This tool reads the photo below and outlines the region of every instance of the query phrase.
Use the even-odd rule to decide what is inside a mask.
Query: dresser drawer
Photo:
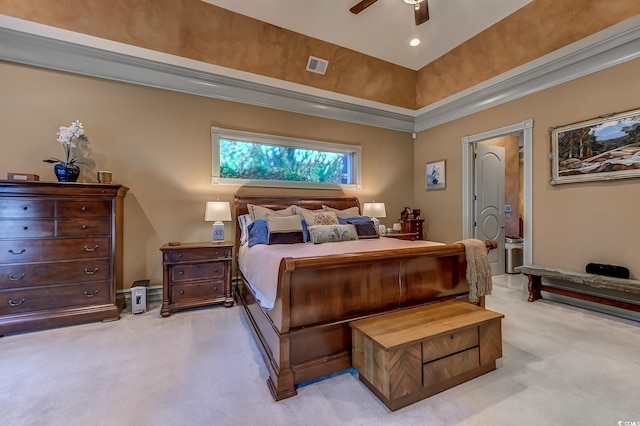
[[[220,281],[200,283],[173,285],[171,288],[171,295],[172,303],[178,303],[196,299],[204,299],[220,297],[224,297],[225,293],[225,288],[224,281],[220,280]]]
[[[61,218],[101,217],[109,217],[111,214],[111,202],[106,200],[104,201],[58,201],[56,207],[56,217]]]
[[[480,366],[479,348],[475,347],[465,351],[427,363],[423,365],[423,387],[427,387],[432,385],[462,374],[472,370]]]
[[[16,219],[6,220],[0,219],[0,238],[38,238],[51,237],[54,235],[55,223],[53,219]]]
[[[0,199],[0,217],[7,218],[49,218],[54,216],[54,201],[52,200],[11,199]]]
[[[216,247],[214,248],[201,248],[185,250],[177,250],[169,252],[169,261],[173,263],[178,262],[219,259],[226,259],[231,257],[231,247]]]
[[[105,235],[110,235],[111,229],[111,219],[59,219],[56,221],[57,227],[56,235],[60,237],[75,236],[87,236],[92,235],[96,236]]]
[[[478,345],[479,343],[478,327],[473,327],[461,330],[454,330],[447,334],[427,340],[422,343],[422,352],[423,362],[428,362],[453,354]]]
[[[89,283],[64,285],[53,287],[22,289],[6,291],[0,291],[0,315],[18,314],[19,313],[53,309],[65,307],[72,307],[98,305],[112,302],[109,296],[110,290],[109,281]]]
[[[171,268],[171,277],[172,281],[177,282],[188,281],[202,279],[210,279],[221,278],[225,276],[225,267],[226,263],[221,261],[222,262],[214,262],[198,263],[173,265]]]
[[[6,265],[0,265],[0,290],[30,287],[44,286],[57,284],[77,282],[98,281],[108,280],[111,276],[110,263],[110,259],[87,259],[89,260],[48,263],[33,263]]]
[[[97,238],[67,238],[40,240],[0,240],[0,264],[64,260],[84,259],[95,258],[107,258],[111,255],[110,237]]]

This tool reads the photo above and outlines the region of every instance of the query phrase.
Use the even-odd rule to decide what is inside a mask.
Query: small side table
[[[160,314],[165,317],[180,309],[223,303],[227,307],[231,307],[234,303],[231,290],[231,274],[233,255],[233,243],[229,241],[207,242],[168,244],[163,245],[160,249],[163,255],[163,300]]]

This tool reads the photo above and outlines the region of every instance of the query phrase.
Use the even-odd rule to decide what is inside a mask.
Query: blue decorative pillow
[[[363,223],[367,223],[371,222],[371,221],[370,217],[366,216],[356,216],[352,217],[345,218],[341,217],[338,217],[339,224],[350,224]]]
[[[259,219],[248,225],[248,243],[249,247],[259,244],[268,244],[269,237],[269,233],[266,220]]]

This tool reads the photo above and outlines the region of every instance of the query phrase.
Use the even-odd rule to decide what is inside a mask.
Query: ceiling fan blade
[[[416,26],[420,25],[429,20],[428,1],[429,0],[424,0],[423,2],[419,3],[419,8],[414,10],[415,24]]]
[[[357,14],[361,12],[376,2],[378,0],[364,0],[362,1],[361,1],[351,8],[350,7],[350,12]]]

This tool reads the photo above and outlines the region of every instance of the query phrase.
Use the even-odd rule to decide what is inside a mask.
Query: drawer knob
[[[8,300],[8,304],[13,307],[19,306],[23,304],[26,300],[27,299],[23,297],[19,302],[15,302],[11,299]]]
[[[91,271],[86,268],[84,270],[85,274],[90,275],[91,275],[95,274],[98,270],[98,268],[96,267]]]
[[[183,275],[184,274],[184,270],[179,270],[178,273],[179,275]]]
[[[84,212],[88,211],[87,210],[87,207],[85,206],[84,206],[80,209]]]
[[[83,230],[87,229],[87,225],[84,225],[83,223],[82,228]]]
[[[217,291],[218,290],[218,286],[214,286],[213,289],[213,290]]]
[[[450,336],[450,339],[454,339],[454,334],[452,334],[454,333],[450,334],[449,338]]]
[[[28,206],[23,206],[23,210],[26,211],[28,210]]]
[[[180,295],[184,295],[184,290],[180,290],[179,293]]]
[[[90,298],[96,296],[99,292],[100,291],[96,289],[93,293],[90,293],[86,291],[84,291],[84,295],[88,298]]]
[[[8,252],[14,255],[18,255],[22,254],[27,250],[25,249],[20,250],[22,251],[17,252],[16,253],[13,249],[9,249]]]
[[[24,230],[28,230],[28,226],[24,226],[23,229]]]
[[[92,252],[96,250],[99,246],[97,244],[92,248],[85,245],[84,247],[85,251],[90,252]]]
[[[218,272],[219,270],[218,266],[217,268],[216,266],[214,269],[214,272]]]
[[[21,276],[17,278],[15,277],[11,274],[9,275],[9,279],[12,281],[17,281],[23,279],[25,276],[24,272],[22,275],[21,273]]]

